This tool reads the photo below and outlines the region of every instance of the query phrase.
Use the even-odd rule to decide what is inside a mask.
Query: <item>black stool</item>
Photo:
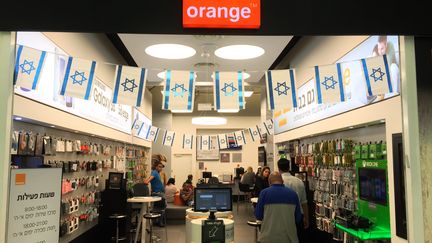
[[[257,243],[258,235],[258,229],[259,229],[261,225],[261,221],[256,220],[254,221],[249,221],[246,223],[250,226],[256,227],[255,228],[255,233],[254,242]]]
[[[149,220],[150,227],[150,231],[149,234],[150,232],[149,242],[151,243],[153,238],[153,234],[152,230],[153,228],[152,224],[152,220],[159,218],[162,216],[160,213],[146,213],[145,215],[144,213],[144,218]]]
[[[111,237],[111,240],[116,242],[117,243],[120,241],[123,241],[127,239],[126,237],[120,237],[119,232],[119,220],[122,219],[126,218],[126,215],[118,214],[113,214],[108,217],[111,219],[115,219],[116,221],[116,233],[115,237]]]

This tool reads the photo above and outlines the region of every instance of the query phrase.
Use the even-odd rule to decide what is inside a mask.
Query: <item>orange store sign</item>
[[[183,28],[219,28],[258,29],[260,26],[260,0],[183,0]]]

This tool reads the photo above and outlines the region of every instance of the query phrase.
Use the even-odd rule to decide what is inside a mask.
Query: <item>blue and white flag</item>
[[[343,81],[341,65],[340,62],[336,64],[323,66],[315,66],[315,83],[317,96],[318,104],[327,103],[344,102],[345,100],[344,86]]]
[[[198,136],[199,142],[199,150],[203,150],[207,151],[210,150],[211,146],[211,140],[209,135],[205,135],[201,136]]]
[[[274,120],[270,119],[268,120],[263,123],[264,127],[266,133],[270,135],[273,135],[274,131],[274,126],[273,121]]]
[[[260,141],[258,140],[262,139],[261,132],[260,134],[259,128],[260,127],[257,126],[249,128],[249,131],[252,141]]]
[[[172,147],[174,142],[175,136],[175,132],[171,131],[165,131],[163,138],[163,145],[167,146],[171,146]]]
[[[163,91],[163,95],[162,110],[170,110],[193,111],[194,103],[195,90],[194,89],[196,73],[192,71],[183,71],[167,70],[165,73],[165,82]]]
[[[15,64],[14,77],[14,84],[21,87],[28,89],[33,89],[33,90],[37,89],[38,82],[42,72],[46,55],[46,51],[41,51],[19,45],[17,49]]]
[[[379,56],[371,58],[365,59],[361,59],[363,69],[366,83],[367,91],[369,96],[376,95],[391,93],[393,92],[393,90],[389,68],[389,66],[386,55],[382,55],[384,56]]]
[[[234,134],[235,140],[237,145],[240,146],[246,144],[245,132],[243,131],[236,131],[238,132],[234,132]]]
[[[60,91],[60,95],[79,98],[83,99],[88,100],[90,96],[96,67],[96,62],[82,59],[78,58],[69,57],[67,63],[62,85]]]
[[[216,108],[216,110],[221,111],[227,110],[228,111],[245,109],[244,90],[243,71],[233,72],[221,72],[217,71],[213,74],[214,84],[214,101]]]
[[[228,139],[226,134],[219,134],[217,135],[218,141],[219,150],[220,149],[228,149],[229,145],[228,147]]]
[[[144,122],[137,117],[136,118],[133,123],[132,126],[132,134],[137,135],[135,136],[139,136],[139,135],[142,131],[144,126]]]
[[[193,135],[185,134],[183,134],[182,148],[185,149],[192,149],[193,145]]]
[[[292,68],[288,70],[275,70],[266,72],[266,79],[267,95],[268,105],[271,110],[282,110],[286,108],[292,109],[297,107],[297,103],[295,83],[295,72]]]
[[[159,132],[160,129],[159,128],[154,126],[150,126],[150,127],[147,132],[146,138],[147,140],[155,142],[157,139]]]
[[[147,72],[146,69],[126,66],[118,65],[116,69],[115,87],[113,97],[113,103],[117,105],[117,103],[126,105],[140,107],[142,102],[145,88]]]

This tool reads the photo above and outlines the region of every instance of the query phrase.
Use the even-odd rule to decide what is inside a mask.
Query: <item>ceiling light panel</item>
[[[215,55],[220,58],[232,60],[244,60],[256,58],[263,55],[265,53],[264,49],[258,46],[248,45],[231,45],[223,47],[222,47],[218,49],[215,51]]]
[[[149,46],[145,49],[145,53],[149,55],[157,58],[168,59],[183,59],[191,57],[195,55],[197,51],[193,48],[185,45],[177,44],[156,44],[154,45]]]

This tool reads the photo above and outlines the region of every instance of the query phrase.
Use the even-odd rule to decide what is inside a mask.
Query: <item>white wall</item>
[[[275,136],[275,143],[283,142],[316,134],[320,134],[341,129],[347,129],[351,126],[373,122],[381,120],[385,120],[386,130],[388,168],[391,232],[392,230],[392,242],[408,242],[395,235],[395,213],[394,192],[395,194],[393,171],[392,133],[402,133],[402,119],[401,98],[399,96],[381,102],[351,111],[286,132]],[[313,70],[309,68],[318,65],[333,63],[355,47],[367,38],[367,36],[328,36],[324,37],[307,37],[300,42],[290,54],[289,62],[290,68],[296,68],[297,85],[301,85],[308,80],[313,77]]]
[[[260,116],[244,117],[227,116],[227,124],[222,126],[197,126],[191,124],[191,116],[174,115],[172,128],[176,133],[183,134],[181,133],[198,135],[207,134],[215,134],[231,132],[249,128],[256,125],[261,122]],[[205,161],[203,166],[207,167],[207,171],[211,171],[214,174],[218,174],[227,173],[232,174],[234,169],[238,164],[245,168],[252,166],[255,172],[258,166],[258,147],[260,146],[259,141],[252,142],[248,132],[246,135],[247,144],[243,146],[242,151],[233,151],[228,153],[233,153],[242,152],[242,163],[221,163],[218,161]],[[192,170],[191,172],[194,176],[194,181],[202,176],[201,172],[198,168],[198,161],[196,161],[196,150],[195,145],[192,150],[182,149],[181,139],[176,139],[175,143],[172,149],[173,158],[171,163],[176,163],[175,156],[181,154],[192,154]]]

